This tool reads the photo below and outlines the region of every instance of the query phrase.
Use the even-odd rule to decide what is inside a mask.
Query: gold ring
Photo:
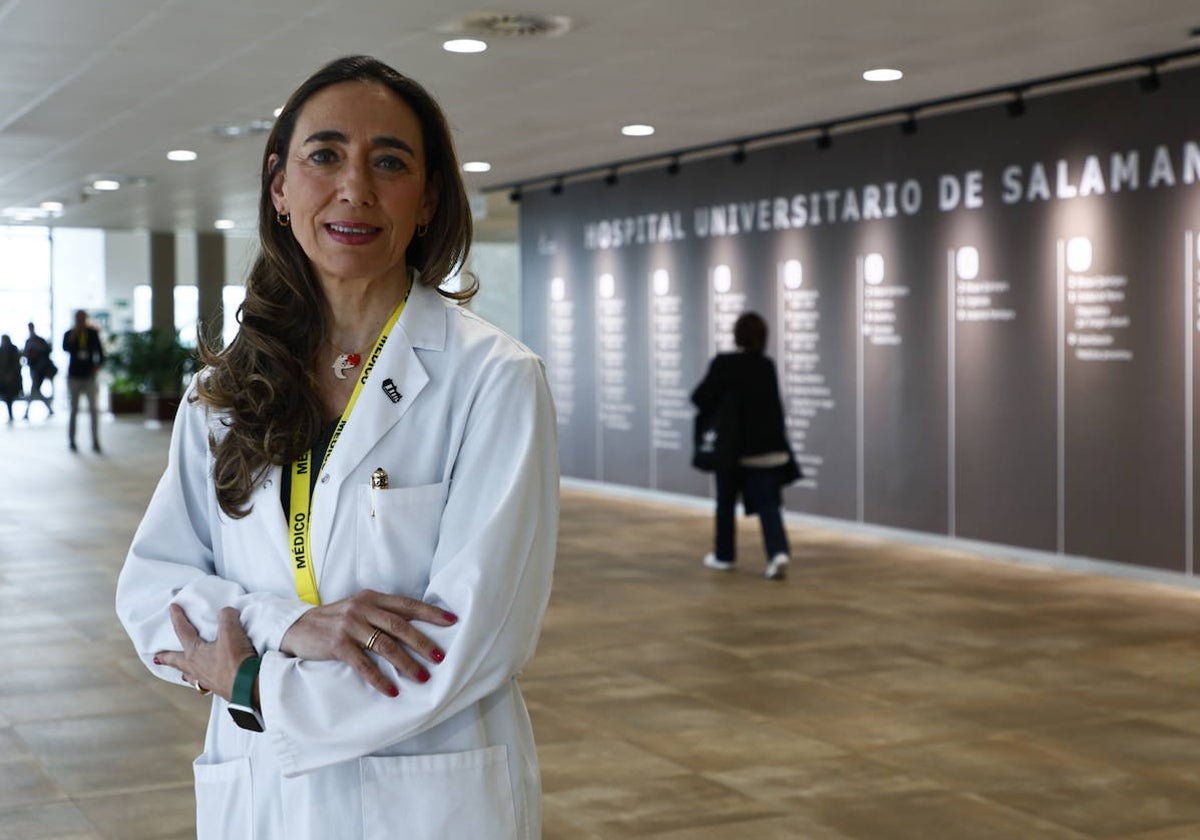
[[[369,651],[373,651],[373,645],[375,644],[382,632],[381,628],[376,628],[364,647],[365,650]]]
[[[212,693],[210,689],[202,688],[198,680],[194,683],[189,683],[201,696],[206,696]]]

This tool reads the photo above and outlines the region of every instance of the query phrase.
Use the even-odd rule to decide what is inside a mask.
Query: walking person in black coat
[[[702,416],[722,412],[729,418],[720,439],[720,463],[715,470],[717,502],[716,509],[715,550],[702,560],[706,567],[727,572],[735,568],[736,559],[735,505],[740,494],[747,515],[759,515],[768,563],[765,575],[770,580],[784,579],[791,553],[781,514],[781,488],[802,477],[786,438],[783,412],[775,366],[771,359],[764,355],[768,332],[766,322],[756,313],[745,313],[736,321],[733,335],[738,352],[718,354],[711,362],[705,377],[691,396]]]
[[[7,406],[8,420],[10,424],[14,422],[12,403],[20,394],[22,389],[21,366],[21,353],[8,334],[2,334],[0,338],[0,400]]]
[[[43,382],[50,382],[53,388],[53,380],[58,370],[51,358],[51,345],[46,339],[37,334],[33,322],[28,322],[28,337],[24,345],[22,353],[29,371],[31,382],[25,409],[24,419],[28,421],[32,402],[43,401],[50,417],[54,414],[51,398],[42,392]]]

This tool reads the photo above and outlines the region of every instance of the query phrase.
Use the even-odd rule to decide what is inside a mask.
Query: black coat
[[[776,370],[773,361],[763,354],[746,352],[722,353],[712,359],[706,376],[693,392],[691,399],[701,413],[712,413],[727,398],[733,399],[737,407],[739,436],[736,456],[740,457],[775,452],[787,452],[794,465],[784,426],[784,415],[778,385]]]
[[[88,326],[82,342],[73,328],[64,335],[62,348],[70,355],[68,378],[88,378],[94,376],[96,371],[103,363],[105,359],[105,354],[98,331]]]

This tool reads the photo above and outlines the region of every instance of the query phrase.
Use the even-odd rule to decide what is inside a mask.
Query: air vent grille
[[[537,38],[558,36],[568,31],[571,26],[570,18],[563,16],[549,16],[518,13],[508,13],[483,11],[468,14],[453,26],[454,31],[467,35],[513,38]]]

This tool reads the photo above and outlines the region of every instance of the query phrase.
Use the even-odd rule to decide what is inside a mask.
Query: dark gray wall
[[[912,137],[890,125],[840,136],[823,152],[807,141],[754,150],[740,166],[724,155],[685,163],[674,177],[660,167],[621,174],[619,184],[571,183],[561,195],[527,189],[521,210],[525,340],[547,359],[559,405],[564,475],[697,495],[708,494],[708,479],[689,468],[691,413],[686,398],[739,312],[755,309],[773,326],[769,351],[777,360],[792,443],[809,477],[786,492],[787,508],[819,515],[1188,572],[1195,552],[1195,362],[1200,274],[1200,131],[1192,114],[1200,83],[1200,69],[1163,74],[1163,89],[1147,95],[1129,80],[1030,100],[1026,116],[1012,120],[999,105],[923,120]]]

